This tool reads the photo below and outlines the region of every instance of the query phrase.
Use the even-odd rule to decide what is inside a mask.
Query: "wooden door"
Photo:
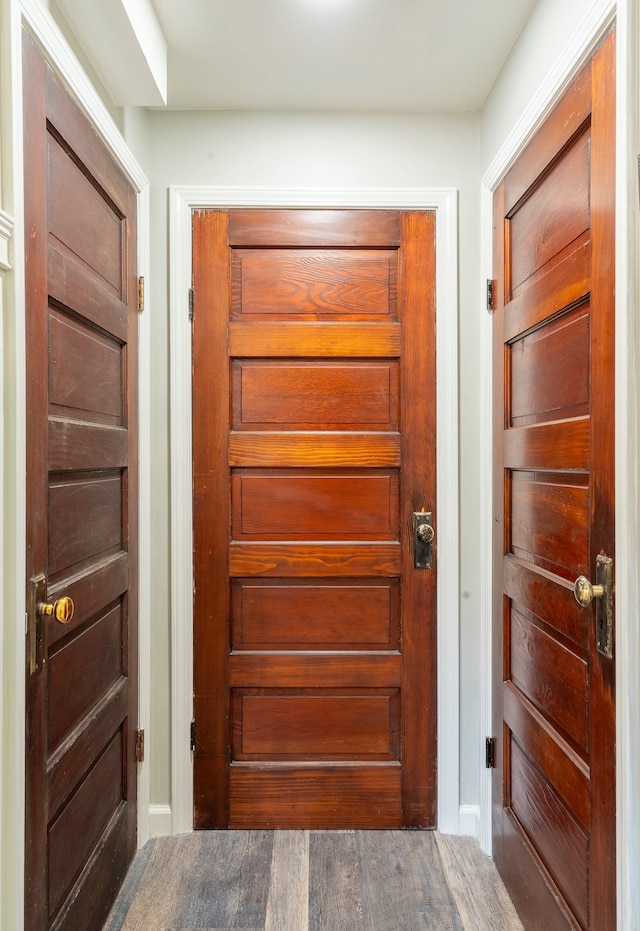
[[[97,929],[102,925],[136,848],[136,784],[137,672],[136,629],[137,587],[136,360],[137,354],[136,195],[95,133],[28,35],[24,37],[27,391],[27,598],[30,603],[26,684],[27,718],[27,808],[25,912],[27,929]],[[76,610],[67,624],[38,612],[38,605],[69,596]]]
[[[433,827],[436,820],[436,673],[435,544],[432,569],[414,569],[413,512],[430,512],[435,527],[435,391],[434,214],[426,211],[243,210],[197,212],[194,217],[194,367],[193,371],[195,562],[195,823],[198,828],[307,827]]]
[[[595,583],[599,557],[614,558],[614,154],[615,124],[614,36],[609,34],[498,188],[494,205],[498,305],[495,316],[495,641],[498,645],[494,678],[498,764],[494,786],[494,856],[527,928],[586,928],[607,931],[616,927],[615,830],[615,660],[597,647],[606,649],[607,631],[597,629],[605,596],[584,607],[574,599],[574,584],[581,575]]]

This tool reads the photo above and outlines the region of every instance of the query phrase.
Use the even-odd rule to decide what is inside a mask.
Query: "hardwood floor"
[[[216,831],[153,839],[138,854],[103,931],[286,931],[491,931],[523,931],[492,861],[481,852],[473,838],[444,836],[434,832],[362,831]]]

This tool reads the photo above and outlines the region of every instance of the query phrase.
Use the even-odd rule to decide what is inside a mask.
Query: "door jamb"
[[[638,556],[640,548],[639,482],[637,468],[640,439],[640,400],[637,389],[640,360],[640,331],[637,320],[640,230],[637,153],[640,146],[640,116],[637,111],[640,58],[635,39],[640,21],[640,3],[636,0],[602,0],[594,4],[484,175],[481,187],[481,281],[492,277],[492,193],[540,124],[612,24],[617,21],[616,206],[616,605],[617,790],[617,924],[620,931],[640,923],[639,882],[640,856],[636,841],[640,827],[640,813],[637,802],[640,792],[640,775],[634,753],[640,741],[640,680],[637,673],[640,654]],[[492,485],[492,319],[485,311],[481,336],[481,419],[482,529],[483,537],[481,575],[483,582],[481,626],[482,657],[481,662],[481,721],[487,735],[492,733],[491,671]],[[492,814],[491,770],[486,770],[481,778],[481,847],[490,854]]]
[[[149,182],[49,12],[36,0],[8,0],[0,5],[2,32],[2,84],[6,91],[2,115],[11,145],[3,150],[2,181],[15,222],[11,235],[10,263],[3,263],[8,340],[1,348],[0,371],[5,382],[12,386],[5,399],[7,404],[3,429],[4,448],[3,529],[4,551],[15,555],[1,570],[4,611],[0,627],[3,699],[0,703],[0,769],[3,779],[0,807],[2,834],[0,841],[0,926],[18,929],[23,928],[25,817],[25,716],[24,693],[25,645],[24,631],[25,591],[26,504],[24,487],[26,415],[24,387],[25,346],[24,295],[24,268],[22,78],[21,25],[25,24],[74,96],[138,194],[138,268],[148,281],[150,260]],[[150,673],[148,644],[150,637],[150,500],[148,492],[150,417],[149,383],[150,363],[150,314],[148,310],[139,317],[139,469],[141,474],[139,504],[139,727],[148,727]],[[138,844],[147,842],[149,827],[149,763],[143,763],[138,769]]]
[[[439,515],[437,600],[438,674],[438,829],[447,833],[460,833],[459,790],[459,622],[458,435],[449,425],[458,423],[457,190],[450,188],[345,189],[172,186],[170,190],[170,295],[171,473],[171,677],[172,792],[171,813],[173,834],[193,830],[193,779],[189,732],[192,717],[193,577],[191,400],[191,328],[188,312],[188,290],[191,286],[191,213],[194,208],[221,207],[341,207],[379,209],[434,209],[436,213],[436,279],[437,449],[437,502]]]

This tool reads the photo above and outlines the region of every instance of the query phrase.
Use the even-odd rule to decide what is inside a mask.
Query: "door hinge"
[[[493,279],[487,279],[486,286],[486,306],[488,311],[492,311],[495,309],[494,304],[494,299],[495,283]]]
[[[138,279],[138,309],[140,312],[144,310],[145,300],[144,281],[144,277],[140,276]]]
[[[135,757],[137,762],[140,763],[144,762],[145,752],[145,734],[144,729],[139,729],[136,731],[135,752]]]
[[[495,738],[487,737],[485,747],[485,765],[487,769],[495,768]]]
[[[194,289],[189,287],[188,297],[189,319],[190,322],[193,322],[194,316]]]
[[[196,750],[196,724],[195,720],[192,720],[190,726],[190,749],[193,754]]]

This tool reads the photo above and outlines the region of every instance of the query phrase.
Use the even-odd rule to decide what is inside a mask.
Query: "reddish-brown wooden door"
[[[413,513],[430,512],[435,527],[435,388],[434,213],[425,211],[243,210],[196,212],[193,223],[195,309],[193,339],[195,606],[195,823],[197,827],[434,827],[436,794],[436,691],[435,544],[432,569],[414,569]]]
[[[136,417],[136,195],[95,133],[28,35],[24,38],[27,388],[27,598],[30,603],[26,689],[27,712],[26,861],[25,920],[27,931],[100,929],[136,849],[136,779],[135,742],[137,722]],[[66,595],[73,600],[76,610],[68,624],[38,613],[38,603],[52,603]]]
[[[498,305],[495,316],[495,628],[496,658],[494,695],[499,753],[494,788],[494,857],[528,929],[572,927],[608,931],[616,927],[615,832],[615,742],[614,659],[598,650],[596,600],[584,608],[574,599],[574,582],[582,575],[595,582],[598,557],[614,558],[614,37],[607,37],[498,188],[494,205]]]

